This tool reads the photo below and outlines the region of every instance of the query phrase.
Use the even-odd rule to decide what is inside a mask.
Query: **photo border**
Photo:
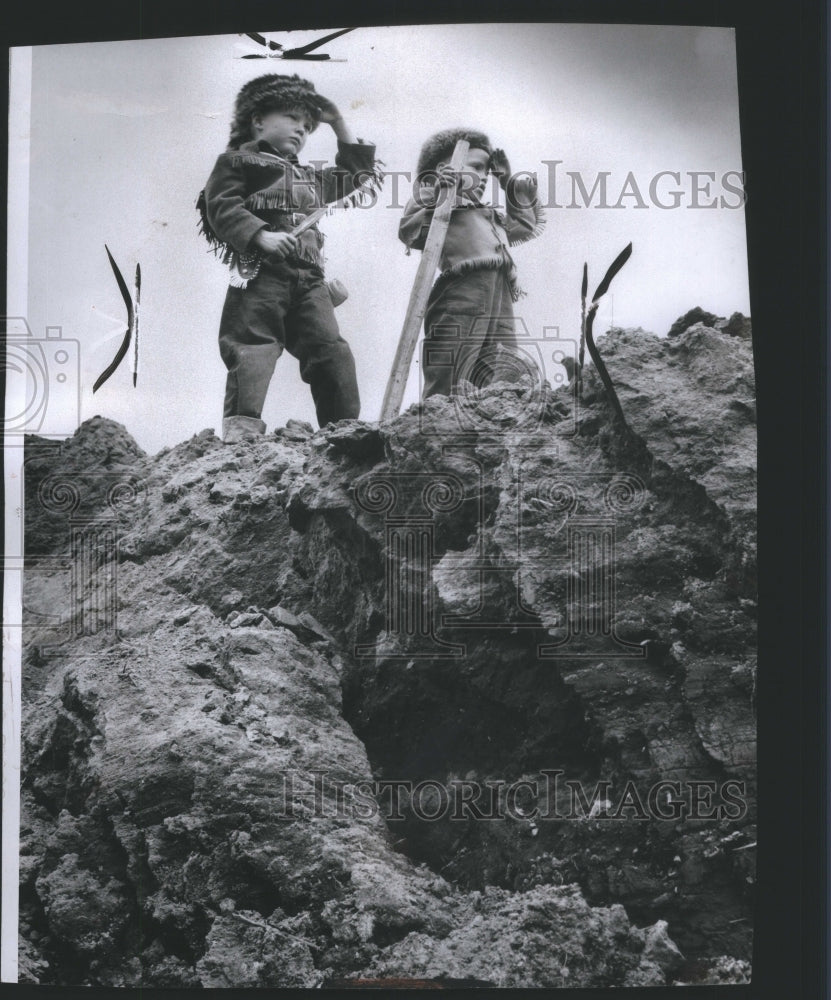
[[[546,21],[735,26],[743,165],[747,178],[746,216],[759,422],[759,594],[758,771],[760,780],[758,878],[760,897],[754,929],[753,986],[687,987],[684,996],[818,996],[826,993],[827,879],[827,557],[826,511],[827,405],[827,193],[826,189],[827,109],[826,86],[827,10],[815,0],[765,7],[735,0],[714,4],[637,0],[549,3]],[[250,29],[326,27],[344,22],[344,13],[331,7],[287,15],[264,2],[185,3],[168,0],[118,8],[76,3],[51,16],[38,7],[18,8],[15,20],[3,26],[6,46],[227,33]],[[509,7],[484,0],[476,5],[447,2],[431,23],[539,20],[539,6],[516,0]],[[373,2],[348,10],[348,21],[366,26],[418,23],[426,15],[424,5],[406,1],[391,6]],[[676,988],[549,991],[555,997],[671,996]],[[90,996],[90,989],[14,986],[8,992],[14,996]],[[148,997],[198,996],[201,991],[128,989],[118,994]],[[262,996],[262,991],[230,989],[223,996]],[[4,176],[8,168],[7,142],[1,144]],[[1,84],[8,105],[8,74]]]

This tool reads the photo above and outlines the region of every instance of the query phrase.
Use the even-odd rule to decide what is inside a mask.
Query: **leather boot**
[[[233,444],[243,441],[252,441],[265,434],[266,424],[261,419],[240,415],[223,418],[223,444]]]

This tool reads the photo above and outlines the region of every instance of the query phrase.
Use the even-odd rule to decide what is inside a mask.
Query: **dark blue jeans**
[[[296,267],[285,262],[263,263],[260,274],[245,288],[229,287],[222,314],[219,333],[220,356],[228,369],[223,416],[241,415],[260,418],[275,365],[284,349],[299,360],[301,379],[310,385],[319,426],[342,419],[359,417],[360,403],[353,355],[347,343],[340,335],[328,289],[321,273],[314,269]]]

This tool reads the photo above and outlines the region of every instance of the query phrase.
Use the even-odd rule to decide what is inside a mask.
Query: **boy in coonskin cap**
[[[220,354],[228,370],[224,403],[223,440],[229,443],[265,432],[261,413],[277,359],[285,349],[300,361],[301,378],[310,385],[319,425],[358,416],[360,405],[353,354],[339,332],[329,287],[323,278],[323,235],[315,225],[298,236],[291,233],[312,211],[355,192],[359,195],[378,180],[374,147],[354,137],[335,104],[315,91],[314,84],[295,75],[266,74],[244,84],[237,97],[228,148],[220,156],[198,200],[202,232],[232,271],[219,329]],[[322,122],[331,126],[338,141],[334,167],[321,168],[299,163],[298,157],[309,135]]]
[[[441,271],[431,291],[424,320],[425,336],[422,349],[423,399],[436,394],[451,395],[461,379],[482,386],[497,376],[499,353],[516,349],[513,303],[521,294],[509,248],[540,235],[546,221],[537,197],[537,182],[529,175],[512,177],[506,153],[493,147],[487,135],[474,129],[460,128],[439,131],[424,143],[418,162],[414,195],[405,208],[398,235],[408,248],[423,249],[438,198],[456,195],[441,257]],[[481,201],[490,172],[496,177],[507,198],[505,214]],[[462,171],[454,172],[449,165],[458,140],[465,139],[470,145]],[[448,364],[451,346],[453,362]]]

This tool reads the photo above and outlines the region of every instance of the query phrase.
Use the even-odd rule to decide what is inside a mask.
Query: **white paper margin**
[[[2,902],[0,930],[0,981],[18,982],[18,938],[21,688],[22,600],[23,436],[9,431],[10,422],[25,409],[27,374],[14,371],[7,363],[4,433],[5,545],[3,564],[4,581],[3,602],[3,651],[2,832]],[[26,317],[28,310],[28,256],[30,131],[32,65],[32,47],[10,48],[9,79],[9,132],[7,242],[7,317]]]

